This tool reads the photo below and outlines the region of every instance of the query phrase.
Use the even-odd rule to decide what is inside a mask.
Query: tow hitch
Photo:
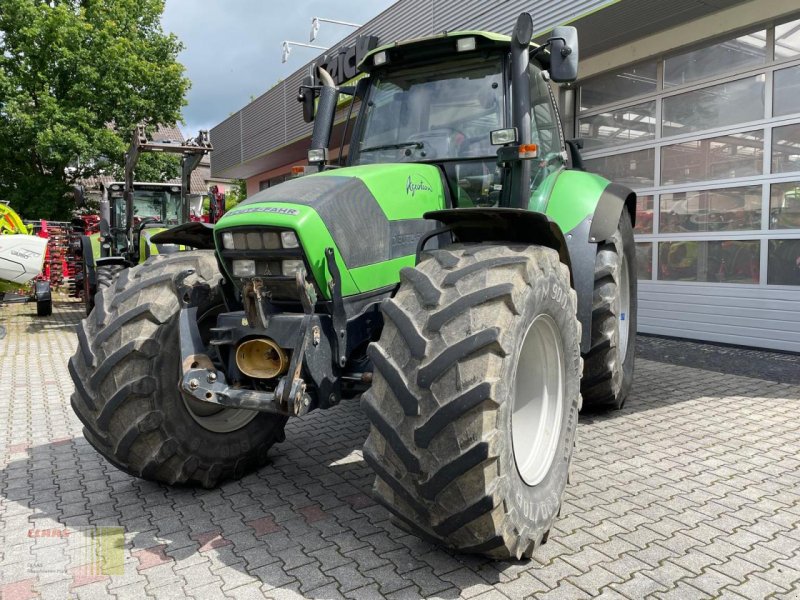
[[[183,392],[197,400],[226,407],[252,410],[300,417],[307,412],[312,401],[306,391],[306,384],[301,375],[305,350],[312,333],[310,324],[314,306],[313,291],[306,284],[301,274],[297,274],[296,280],[303,306],[304,314],[297,344],[286,375],[280,379],[274,391],[270,392],[240,388],[229,385],[223,372],[217,369],[206,350],[197,325],[197,310],[206,290],[181,284],[191,271],[186,271],[175,277],[176,289],[183,306],[179,315],[180,347],[183,373],[180,385]]]

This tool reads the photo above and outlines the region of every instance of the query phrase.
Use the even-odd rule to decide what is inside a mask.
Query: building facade
[[[800,171],[800,7],[795,0],[677,0],[667,3],[654,0],[578,0],[532,4],[513,0],[490,2],[442,0],[401,0],[343,40],[341,46],[352,45],[357,35],[376,35],[384,42],[457,29],[482,29],[509,33],[519,12],[530,9],[542,37],[555,25],[569,23],[578,28],[581,54],[580,81],[559,91],[566,131],[583,140],[586,167],[634,189],[639,196],[636,231],[639,285],[639,328],[641,332],[800,352]],[[310,132],[295,97],[309,64],[212,129],[212,176],[246,178],[250,194],[283,180],[292,166],[303,162]],[[342,110],[334,142],[348,116]]]

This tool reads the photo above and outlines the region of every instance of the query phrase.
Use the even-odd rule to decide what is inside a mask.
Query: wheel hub
[[[530,486],[538,485],[548,473],[555,457],[561,430],[565,389],[565,367],[563,345],[556,323],[549,315],[543,314],[536,317],[531,324],[523,341],[514,377],[512,414],[511,419],[513,454],[519,474],[525,483]]]

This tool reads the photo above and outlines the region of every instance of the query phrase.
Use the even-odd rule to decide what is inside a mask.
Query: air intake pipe
[[[511,46],[512,122],[518,133],[518,141],[520,145],[531,144],[531,113],[529,59],[530,45],[533,34],[533,23],[531,15],[524,11],[518,18],[511,39]],[[529,159],[512,163],[510,207],[527,209],[530,201],[531,165]]]
[[[326,149],[329,147],[339,93],[331,76],[325,69],[320,67],[318,70],[321,87],[319,93],[319,97],[312,135],[310,149]]]

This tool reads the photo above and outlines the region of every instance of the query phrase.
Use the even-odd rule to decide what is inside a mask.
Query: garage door
[[[762,28],[657,59],[648,60],[584,80],[578,88],[576,128],[583,139],[587,168],[633,188],[639,195],[636,231],[640,305],[639,330],[645,332],[800,352],[800,19],[773,27]]]

